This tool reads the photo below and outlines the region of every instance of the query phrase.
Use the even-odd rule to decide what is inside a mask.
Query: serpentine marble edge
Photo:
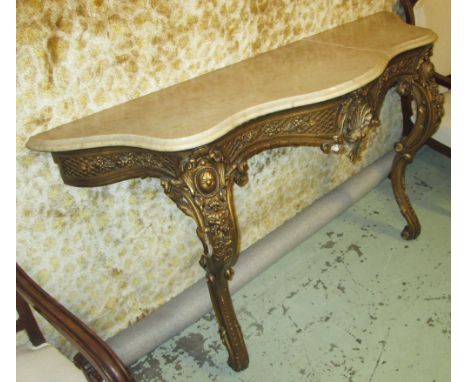
[[[17,260],[35,280],[104,338],[108,338],[144,316],[203,277],[204,273],[198,262],[203,250],[195,232],[195,223],[179,211],[163,192],[158,179],[132,180],[94,189],[83,189],[64,186],[59,173],[50,156],[26,150],[25,143],[30,136],[135,98],[374,13],[396,9],[396,0],[342,1],[276,1],[258,0],[232,1],[78,0],[26,0],[17,3]],[[326,156],[317,148],[286,148],[264,152],[248,160],[250,180],[245,188],[235,188],[235,201],[241,234],[241,249],[245,249],[270,232],[315,200],[388,151],[399,137],[401,121],[398,96],[393,91],[388,94],[381,116],[382,125],[370,139],[361,161],[353,165],[345,156]],[[73,351],[58,334],[40,319],[47,339],[70,356]],[[18,335],[18,343],[26,340],[24,335]]]

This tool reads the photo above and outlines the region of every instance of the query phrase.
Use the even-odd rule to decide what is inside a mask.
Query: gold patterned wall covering
[[[123,329],[200,279],[204,275],[197,262],[202,252],[193,221],[181,213],[164,194],[157,179],[133,180],[95,189],[81,189],[64,186],[50,155],[28,151],[25,147],[26,140],[32,135],[90,114],[333,27],[382,10],[392,10],[396,0],[289,0],[166,0],[23,0],[17,2],[17,260],[36,281],[105,338]],[[316,148],[280,149],[260,154],[249,161],[250,184],[234,191],[244,249],[293,216],[300,210],[390,149],[400,132],[394,127],[400,123],[397,97],[392,93],[385,103],[382,118],[383,122],[360,163],[354,166],[344,157],[324,155]],[[67,352],[71,351],[56,333],[44,325],[47,338]]]

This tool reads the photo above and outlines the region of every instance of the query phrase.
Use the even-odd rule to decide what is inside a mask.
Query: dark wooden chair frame
[[[413,113],[411,105],[412,101],[411,96],[402,96],[401,101],[403,117],[403,131],[406,136],[413,126],[411,118]],[[403,9],[405,16],[405,20],[408,24],[415,25],[414,5],[416,4],[418,0],[400,0],[400,3]],[[451,148],[439,142],[432,138],[428,138],[427,145],[437,151],[450,158],[451,156]],[[442,86],[450,90],[451,88],[451,75],[446,76],[436,72],[434,74],[434,78],[437,84]]]
[[[103,381],[114,382],[133,382],[134,379],[124,364],[111,348],[91,329],[33,281],[20,266],[16,263],[16,307],[19,317],[16,322],[16,332],[25,330],[32,344],[37,346],[46,342],[32,313],[31,306],[80,351],[74,359],[75,365],[82,370],[88,381],[93,382]],[[92,367],[83,367],[83,365],[91,365]]]

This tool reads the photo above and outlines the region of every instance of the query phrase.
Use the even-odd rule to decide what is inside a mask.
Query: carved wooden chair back
[[[16,324],[16,333],[24,329],[32,343],[18,346],[16,352],[16,382],[83,382],[87,381],[96,382],[100,381],[117,382],[134,382],[133,378],[126,367],[120,359],[104,341],[86,325],[46,292],[26,274],[26,273],[17,263],[16,268],[16,291],[17,295],[16,306],[18,317]],[[74,358],[75,365],[54,347],[47,343],[34,317],[31,306],[80,351]]]
[[[16,351],[16,382],[56,382],[62,381],[73,382],[85,382],[86,378],[71,362],[56,349],[47,343],[39,327],[30,307],[18,292],[16,294],[16,307],[18,315],[16,323],[16,333],[25,330],[31,343],[17,346]]]

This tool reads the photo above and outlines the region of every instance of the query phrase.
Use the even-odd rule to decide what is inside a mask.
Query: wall
[[[344,1],[334,0],[267,1],[201,0],[179,1],[149,0],[60,0],[54,1],[24,0],[17,3],[17,260],[42,286],[105,338],[126,327],[200,279],[203,273],[197,262],[203,250],[195,234],[195,224],[178,210],[163,193],[158,179],[133,180],[94,189],[81,189],[64,186],[49,154],[31,152],[25,148],[26,140],[32,135],[90,114],[333,27],[382,10],[392,10],[395,0]],[[280,149],[258,155],[249,161],[251,182],[244,188],[234,191],[244,249],[294,215],[311,202],[390,149],[398,134],[393,127],[399,123],[398,103],[393,93],[385,105],[382,126],[372,138],[377,144],[372,145],[361,162],[354,166],[345,158],[337,156],[326,157],[316,148]],[[54,331],[44,326],[47,338],[67,352],[71,351]]]

